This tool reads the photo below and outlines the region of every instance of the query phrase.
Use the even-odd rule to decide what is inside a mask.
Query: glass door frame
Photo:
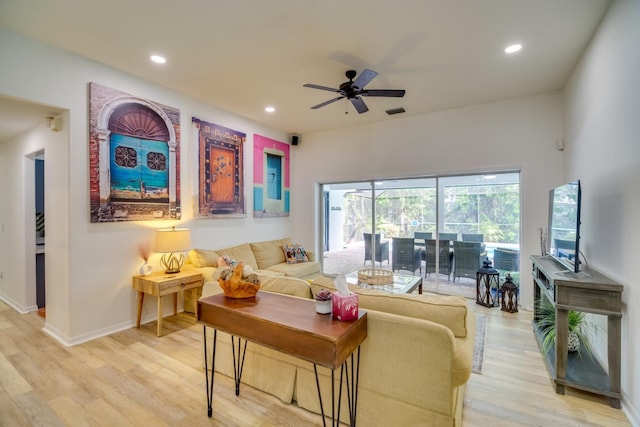
[[[318,258],[322,263],[323,274],[325,272],[324,253],[331,249],[327,241],[332,233],[328,228],[332,227],[331,220],[327,225],[327,215],[331,215],[333,207],[329,206],[326,198],[331,192],[331,187],[336,186],[345,188],[351,186],[360,190],[370,191],[371,197],[371,215],[368,219],[372,225],[365,232],[371,232],[374,239],[379,227],[379,221],[378,214],[380,210],[377,198],[388,189],[404,190],[412,188],[409,184],[413,181],[419,181],[430,182],[433,186],[424,184],[424,188],[435,188],[435,223],[431,226],[434,230],[433,239],[437,240],[439,234],[445,232],[444,228],[446,220],[445,189],[448,180],[462,187],[466,185],[472,186],[492,185],[491,180],[497,175],[517,174],[517,178],[507,176],[503,177],[508,181],[518,185],[518,204],[521,204],[521,172],[517,170],[503,170],[501,171],[481,172],[462,174],[415,177],[390,178],[353,181],[345,181],[333,183],[319,183],[319,200],[322,207],[319,211],[321,215],[319,237],[322,244],[320,245],[321,251]],[[453,276],[445,281],[439,274],[435,274],[435,280],[429,280],[425,272],[422,279],[435,285],[435,293],[451,293],[446,291],[453,282]],[[520,241],[522,215],[519,211],[517,224],[518,230],[517,245]],[[440,271],[441,262],[438,249],[436,251],[435,258],[436,272]],[[413,231],[404,221],[400,228],[406,232],[410,231],[413,238]],[[421,219],[426,223],[424,214]],[[343,219],[349,213],[343,213]],[[423,224],[420,231],[425,231]],[[391,261],[388,268],[391,269]],[[465,228],[462,224],[460,229]],[[487,183],[482,182],[486,179]]]

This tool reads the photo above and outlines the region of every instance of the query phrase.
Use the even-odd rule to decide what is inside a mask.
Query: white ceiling
[[[329,0],[238,0],[234,1],[194,0],[1,0],[0,5],[0,28],[20,33],[124,71],[250,119],[290,133],[306,133],[388,119],[561,89],[609,6],[609,0]],[[335,88],[346,79],[343,73],[350,68],[359,71],[367,67],[380,73],[366,89],[406,89],[405,98],[363,98],[371,111],[360,115],[343,100],[314,111],[310,107],[338,95],[301,86],[307,82]],[[506,56],[502,49],[515,41],[524,45],[521,53]],[[148,57],[156,52],[168,57],[165,65],[152,64]],[[0,133],[7,127],[5,104],[0,104]],[[403,106],[407,113],[388,117],[384,110]],[[263,111],[266,105],[276,106],[273,115]]]

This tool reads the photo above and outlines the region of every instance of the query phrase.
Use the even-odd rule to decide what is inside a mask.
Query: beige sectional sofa
[[[352,286],[351,290],[359,294],[359,306],[368,312],[368,335],[361,348],[361,354],[357,418],[359,426],[460,426],[465,387],[470,375],[475,335],[475,319],[465,300],[459,297],[409,294],[390,294],[383,291]],[[248,344],[242,382],[258,389],[276,396],[286,403],[295,402],[301,407],[320,414],[313,364],[253,343]],[[275,292],[288,295],[292,298],[310,298],[322,288],[335,290],[333,279],[319,276],[310,282],[290,277],[263,276],[260,292]],[[233,365],[229,334],[218,333],[216,370],[233,378]],[[324,402],[331,402],[330,370],[318,367]],[[216,281],[208,281],[203,288],[203,297],[222,292]],[[340,419],[348,423],[346,395]]]
[[[308,280],[320,275],[321,268],[312,251],[306,250],[308,261],[297,263],[287,263],[284,254],[282,247],[294,243],[291,238],[283,238],[274,240],[241,244],[233,247],[212,250],[208,249],[194,249],[189,252],[187,262],[184,269],[196,268],[203,273],[204,282],[217,281],[222,270],[218,265],[220,257],[225,256],[238,261],[242,261],[245,265],[245,271],[255,273],[259,276],[293,277]],[[184,311],[194,313],[195,306],[190,293],[184,293]]]

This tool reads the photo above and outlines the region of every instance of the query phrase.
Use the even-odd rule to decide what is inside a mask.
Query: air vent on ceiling
[[[402,113],[406,112],[405,111],[405,109],[401,107],[397,108],[385,110],[385,111],[388,115],[392,115]]]

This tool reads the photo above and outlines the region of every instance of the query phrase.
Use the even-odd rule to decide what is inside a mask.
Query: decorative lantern
[[[518,306],[517,285],[512,282],[512,278],[508,272],[505,279],[505,281],[502,286],[501,310],[506,312],[513,313],[518,312]]]
[[[500,287],[499,280],[499,272],[493,268],[490,260],[487,257],[483,262],[483,266],[477,271],[476,276],[477,276],[476,287],[477,296],[476,303],[488,307],[499,306],[498,291]]]

